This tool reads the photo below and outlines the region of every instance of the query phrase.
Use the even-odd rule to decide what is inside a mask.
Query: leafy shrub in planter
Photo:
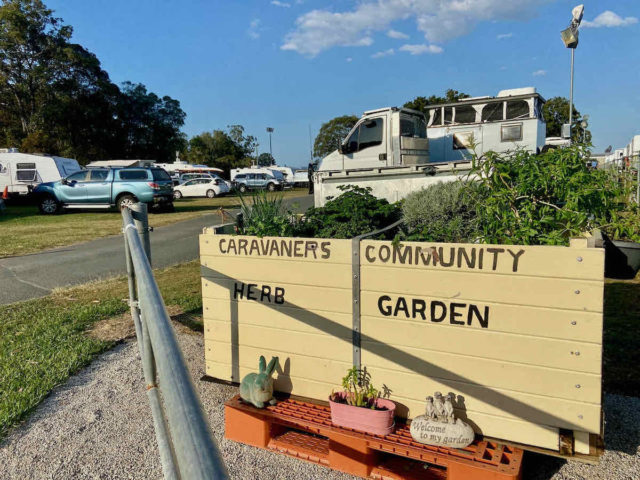
[[[517,151],[507,155],[489,152],[480,160],[474,158],[474,167],[471,174],[477,176],[474,187],[477,198],[477,217],[481,240],[486,243],[567,245],[570,237],[580,236],[584,232],[600,228],[607,232],[611,231],[621,233],[632,239],[639,239],[638,230],[630,227],[629,214],[625,214],[632,184],[611,176],[606,171],[587,168],[588,152],[584,146],[576,145],[568,148],[555,149],[539,155],[524,151]]]
[[[478,224],[476,210],[476,203],[479,199],[472,182],[455,181],[445,183],[441,182],[410,194],[405,199],[402,206],[404,225],[402,238],[407,240],[449,242],[456,242],[461,243],[474,241],[478,236]]]
[[[371,195],[371,188],[364,188],[352,185],[337,187],[344,192],[338,197],[327,202],[324,207],[317,208],[313,207],[307,210],[304,219],[296,226],[296,234],[302,236],[328,238],[351,238],[383,228],[399,220],[401,216],[401,211],[398,204],[391,204],[386,200]]]
[[[245,197],[241,196],[241,216],[238,223],[238,233],[245,235],[266,236],[293,236],[294,226],[292,222],[292,213],[286,209],[281,196],[276,196],[268,194],[264,191],[259,191],[252,194],[250,203]]]

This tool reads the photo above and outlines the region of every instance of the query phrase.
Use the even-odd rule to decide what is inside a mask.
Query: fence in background
[[[211,433],[210,428],[198,396],[192,383],[170,322],[169,316],[151,269],[149,231],[146,204],[137,203],[122,209],[123,225],[131,313],[134,323],[143,366],[144,375],[165,479],[228,479],[228,473]]]

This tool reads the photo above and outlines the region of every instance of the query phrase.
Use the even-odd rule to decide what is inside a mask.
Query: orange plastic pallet
[[[329,407],[313,403],[290,399],[281,400],[274,406],[258,409],[241,401],[237,395],[225,404],[225,437],[232,440],[281,453],[365,478],[388,480],[520,480],[523,453],[521,449],[493,442],[477,441],[463,450],[425,445],[416,442],[411,438],[408,424],[397,424],[394,433],[383,437],[343,428],[332,426]]]

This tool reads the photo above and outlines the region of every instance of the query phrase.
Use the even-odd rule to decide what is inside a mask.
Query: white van
[[[41,154],[32,154],[20,153],[14,149],[0,149],[0,196],[7,189],[9,195],[28,195],[37,184],[57,181],[82,169],[77,161],[73,159]]]

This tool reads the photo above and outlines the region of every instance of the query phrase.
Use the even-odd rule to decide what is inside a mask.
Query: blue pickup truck
[[[164,170],[160,168],[133,168],[94,168],[80,171],[58,181],[39,184],[33,191],[37,198],[40,211],[44,214],[55,214],[66,208],[88,209],[116,207],[120,210],[123,206],[136,202],[141,202],[153,205],[158,205],[171,208],[173,200],[173,187],[170,175]]]

